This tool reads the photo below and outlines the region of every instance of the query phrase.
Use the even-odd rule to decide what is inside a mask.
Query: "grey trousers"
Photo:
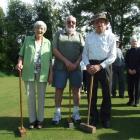
[[[28,110],[29,118],[29,122],[31,123],[37,120],[42,122],[44,119],[44,104],[45,94],[47,83],[48,82],[40,82],[38,81],[39,77],[39,74],[35,74],[35,81],[25,81],[25,87],[27,96]]]

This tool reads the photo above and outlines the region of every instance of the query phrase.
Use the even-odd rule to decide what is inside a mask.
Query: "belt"
[[[102,63],[105,59],[103,60],[89,60],[90,64],[92,64],[93,65]]]

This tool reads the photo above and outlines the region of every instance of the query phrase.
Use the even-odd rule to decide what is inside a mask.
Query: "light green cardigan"
[[[23,44],[20,50],[19,55],[20,56],[23,58],[23,66],[22,77],[24,81],[34,81],[34,63],[35,47],[35,36],[27,36],[25,39]],[[47,82],[48,79],[49,69],[52,57],[52,53],[51,44],[49,40],[44,37],[43,36],[43,40],[41,50],[41,68],[40,77],[39,81],[42,82]]]

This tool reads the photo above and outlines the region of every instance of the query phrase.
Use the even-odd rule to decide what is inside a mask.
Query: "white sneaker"
[[[78,112],[74,112],[72,116],[72,118],[74,121],[75,122],[80,122],[81,120],[79,112],[77,111]]]
[[[57,125],[58,124],[60,123],[61,117],[61,113],[56,112],[55,111],[54,116],[52,120],[53,124]]]

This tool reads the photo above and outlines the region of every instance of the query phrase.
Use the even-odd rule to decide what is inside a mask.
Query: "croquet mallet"
[[[74,128],[74,126],[71,116],[71,96],[72,98],[71,93],[71,86],[69,81],[69,111],[68,124],[69,129],[70,128]]]
[[[88,108],[88,112],[87,123],[80,123],[80,129],[86,132],[91,133],[95,133],[96,131],[96,127],[91,125],[89,125],[90,115],[90,110],[91,104],[92,94],[93,86],[94,76],[93,75],[91,76],[90,87],[89,99]]]
[[[26,135],[26,130],[23,125],[23,116],[22,103],[23,103],[22,98],[22,84],[21,80],[22,82],[21,77],[21,71],[19,71],[19,84],[20,98],[20,127],[18,127],[19,133],[21,137],[25,135]]]

